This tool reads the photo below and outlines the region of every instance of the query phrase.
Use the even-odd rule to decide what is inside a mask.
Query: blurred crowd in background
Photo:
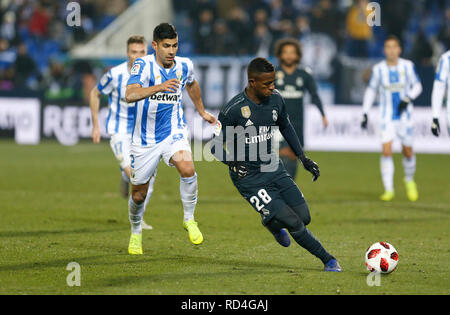
[[[272,55],[274,43],[280,38],[287,37],[304,38],[312,33],[320,33],[329,36],[337,45],[340,53],[355,57],[381,57],[384,38],[389,34],[395,35],[401,39],[407,55],[418,61],[431,54],[430,49],[439,44],[448,49],[450,45],[450,0],[378,0],[373,1],[363,0],[249,0],[245,1],[229,0],[174,0],[176,11],[175,23],[183,35],[183,44],[194,43],[187,49],[194,54],[242,55]],[[380,3],[381,13],[381,23],[383,27],[370,27],[366,22],[369,13],[366,9],[370,1]]]
[[[238,56],[245,55],[272,56],[274,44],[279,38],[292,37],[305,41],[313,34],[319,34],[335,46],[337,55],[359,58],[382,58],[383,39],[390,34],[398,36],[403,44],[404,56],[425,67],[432,67],[441,53],[450,48],[450,0],[375,0],[381,7],[381,27],[370,27],[366,24],[368,0],[173,0],[174,20],[180,39],[180,53],[184,55],[210,55]],[[94,73],[95,62],[68,60],[67,53],[74,45],[86,42],[110,23],[136,0],[76,0],[81,6],[81,27],[70,27],[66,25],[67,1],[37,0],[0,0],[0,91],[27,90],[44,92],[47,99],[85,98],[86,94],[83,90],[83,80],[95,80]]]
[[[1,0],[0,5],[0,91],[26,90],[35,91],[44,91],[46,98],[66,99],[83,97],[83,81],[92,74],[92,63],[83,61],[73,62],[68,63],[67,53],[73,46],[87,41],[102,30],[124,11],[134,1],[126,0],[77,0],[81,9],[81,27],[69,27],[65,21],[68,14],[67,4],[72,1],[64,0]]]

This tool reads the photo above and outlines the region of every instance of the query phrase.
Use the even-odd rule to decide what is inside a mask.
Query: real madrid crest
[[[249,118],[251,116],[251,112],[249,106],[243,106],[245,107],[241,107],[241,113],[244,118]]]
[[[296,85],[301,87],[301,85],[302,87],[304,83],[303,78],[299,77],[298,77],[296,81]]]
[[[277,121],[278,117],[278,114],[276,110],[272,110],[273,120],[276,121]]]
[[[284,85],[284,79],[285,75],[284,74],[282,71],[277,71],[276,74],[276,84],[279,85]]]

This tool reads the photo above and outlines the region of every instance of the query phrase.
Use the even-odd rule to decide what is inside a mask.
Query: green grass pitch
[[[312,183],[310,175],[301,169],[297,181],[310,205],[312,222],[309,227],[329,251],[338,258],[344,270],[341,274],[323,272],[322,263],[293,242],[289,248],[280,247],[261,224],[259,216],[241,197],[231,183],[225,167],[219,162],[195,162],[199,180],[199,200],[195,216],[206,240],[201,246],[191,245],[182,226],[183,213],[179,195],[179,180],[175,170],[160,164],[150,207],[145,216],[146,221],[154,226],[154,231],[143,231],[144,255],[137,257],[127,255],[129,228],[126,202],[118,193],[119,171],[106,140],[99,145],[84,142],[74,147],[65,147],[53,142],[45,142],[38,146],[18,146],[10,141],[0,141],[0,294],[449,294],[450,243],[449,239],[450,213],[450,157],[446,155],[417,155],[417,180],[420,198],[415,204],[407,201],[402,180],[403,172],[400,155],[395,155],[396,177],[396,200],[388,204],[377,200],[382,188],[379,173],[379,155],[370,153],[333,153],[311,152],[310,157],[318,162],[322,175],[316,183]],[[382,277],[380,286],[367,286],[363,256],[368,246],[377,241],[388,241],[396,247],[400,256],[398,268],[394,273]],[[71,261],[81,265],[81,286],[69,287],[65,280],[70,273],[66,268]]]

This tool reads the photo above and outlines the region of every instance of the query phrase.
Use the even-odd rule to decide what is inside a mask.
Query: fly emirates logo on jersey
[[[151,95],[149,98],[150,101],[154,101],[163,103],[172,104],[177,104],[179,101],[181,97],[181,93],[170,93],[158,92],[158,93]]]
[[[259,143],[267,141],[272,138],[275,134],[276,131],[269,126],[260,126],[258,129],[254,126],[250,126],[245,128],[245,133],[249,135],[245,137],[245,143],[248,144],[252,144]]]

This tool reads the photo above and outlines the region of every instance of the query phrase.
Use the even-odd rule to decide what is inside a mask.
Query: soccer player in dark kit
[[[275,132],[278,128],[306,170],[313,174],[313,182],[321,175],[317,164],[306,157],[295,131],[289,120],[284,100],[274,87],[275,75],[274,66],[267,60],[263,58],[256,58],[248,65],[248,84],[245,90],[236,96],[221,109],[211,145],[211,151],[215,157],[229,166],[229,173],[233,183],[240,193],[254,208],[261,216],[263,225],[270,231],[281,245],[286,247],[290,245],[290,239],[286,229],[296,242],[322,261],[325,266],[324,270],[338,272],[342,270],[337,260],[325,250],[321,244],[306,227],[311,220],[308,206],[301,191],[287,172],[272,146],[272,140]]]
[[[278,40],[275,46],[275,54],[279,61],[279,65],[275,71],[275,87],[286,101],[286,109],[302,146],[304,146],[303,126],[304,124],[304,99],[305,92],[309,92],[313,104],[317,106],[322,116],[322,121],[325,128],[329,125],[325,114],[322,103],[317,91],[317,86],[309,68],[305,67],[299,66],[302,55],[301,45],[298,40],[290,38]],[[298,167],[297,158],[287,142],[284,139],[280,144],[279,153],[288,173],[295,179]]]

